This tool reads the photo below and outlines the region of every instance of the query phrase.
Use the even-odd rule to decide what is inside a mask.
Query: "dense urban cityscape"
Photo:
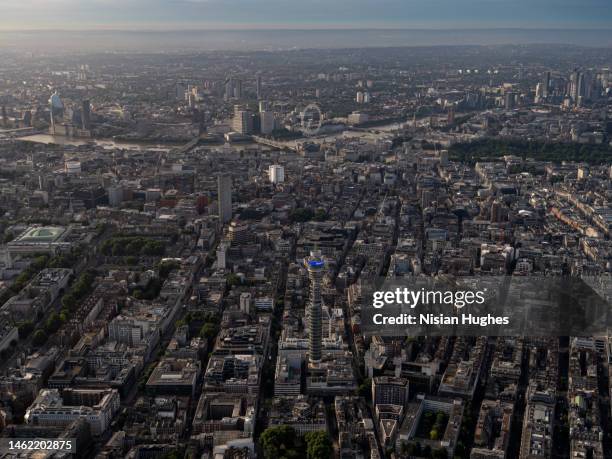
[[[606,301],[612,290],[612,48],[547,45],[456,46],[153,53],[81,53],[1,51],[0,70],[0,440],[44,438],[76,442],[72,452],[0,448],[0,457],[161,458],[340,458],[598,459],[612,456],[612,336],[372,336],[361,331],[362,308],[369,300],[364,285],[377,279],[474,276],[590,276]],[[535,302],[547,300],[536,290],[522,293]]]

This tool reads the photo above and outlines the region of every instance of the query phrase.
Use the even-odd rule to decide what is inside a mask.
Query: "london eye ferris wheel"
[[[312,103],[312,104],[307,105],[301,114],[301,123],[302,131],[304,135],[309,136],[317,135],[321,129],[322,121],[322,113],[320,109],[317,104]]]

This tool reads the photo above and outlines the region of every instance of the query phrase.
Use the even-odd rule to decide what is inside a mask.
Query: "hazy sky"
[[[481,28],[515,27],[544,28],[568,27],[583,28],[612,28],[612,0],[0,0],[0,30],[29,29],[79,29],[100,28],[141,29],[300,27],[309,28],[344,27]]]

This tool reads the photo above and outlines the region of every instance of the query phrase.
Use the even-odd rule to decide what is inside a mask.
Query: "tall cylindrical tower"
[[[321,253],[317,252],[311,252],[310,256],[306,259],[306,266],[308,271],[310,284],[310,291],[308,307],[309,355],[309,359],[311,363],[320,362],[321,358],[322,338],[322,301],[321,296],[322,280],[324,272],[324,262],[322,258]]]

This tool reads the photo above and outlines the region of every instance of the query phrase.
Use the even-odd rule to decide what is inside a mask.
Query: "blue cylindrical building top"
[[[316,268],[321,268],[324,266],[324,262],[325,261],[316,259],[314,260],[309,260],[308,263],[309,267]]]

